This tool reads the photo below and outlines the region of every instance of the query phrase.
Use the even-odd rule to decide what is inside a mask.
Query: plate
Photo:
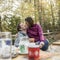
[[[12,54],[12,58],[16,58],[18,55],[19,54]]]
[[[22,52],[18,51],[19,54],[25,54],[23,55],[28,54],[28,52],[20,53]]]

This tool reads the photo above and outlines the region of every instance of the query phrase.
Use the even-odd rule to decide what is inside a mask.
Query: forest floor
[[[50,43],[51,44],[56,41],[60,40],[60,32],[56,34],[53,34],[45,36],[49,41]]]

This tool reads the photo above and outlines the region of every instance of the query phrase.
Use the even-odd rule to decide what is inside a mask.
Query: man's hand
[[[41,49],[44,45],[44,42],[40,42],[40,45],[39,45]]]

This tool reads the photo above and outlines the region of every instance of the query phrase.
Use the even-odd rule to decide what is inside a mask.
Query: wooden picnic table
[[[59,53],[55,52],[52,54],[52,52],[42,51],[40,50],[40,60],[44,59],[45,60],[45,59],[48,60],[48,57],[51,60],[52,60],[51,57],[54,57],[55,58],[56,57],[56,58],[59,58],[60,57],[60,52]],[[12,59],[12,60],[28,60],[28,58],[27,59],[28,55],[19,55],[17,57]],[[60,48],[60,46],[57,46],[60,45],[60,40],[56,42],[55,42],[52,44],[53,49],[56,49],[56,48],[59,49]],[[56,44],[54,45],[54,44]],[[57,45],[57,44],[59,44]],[[58,48],[57,47],[58,47]],[[55,56],[55,57],[54,56]]]
[[[59,59],[60,60],[60,54],[56,53],[53,54],[51,53],[41,51],[40,56],[40,60],[43,60],[41,59],[46,60],[54,60],[52,59],[56,60],[54,59],[58,60]],[[17,56],[18,57],[11,59],[14,60],[28,60],[28,59],[27,55],[21,55]]]
[[[25,55],[21,55],[17,56],[18,57],[11,59],[14,60],[22,60],[26,59],[27,60],[25,57]]]
[[[53,56],[57,54],[58,53],[53,54],[49,52],[40,51],[40,60],[44,59],[48,59],[49,57],[49,59]],[[13,60],[28,60],[28,55],[18,55],[17,57],[12,59]]]

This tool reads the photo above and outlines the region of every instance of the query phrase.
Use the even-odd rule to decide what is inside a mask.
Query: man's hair
[[[21,28],[20,23],[17,25],[17,31],[20,31]]]

